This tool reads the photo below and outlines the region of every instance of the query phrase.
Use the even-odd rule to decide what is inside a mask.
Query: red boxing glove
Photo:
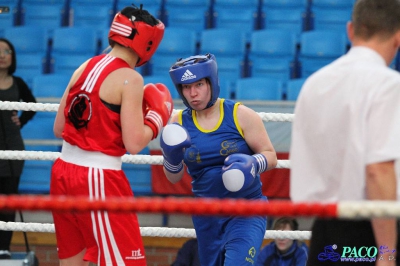
[[[171,95],[167,87],[163,84],[159,83],[155,84],[149,83],[144,86],[143,106],[144,116],[144,124],[148,126],[152,129],[153,133],[153,140],[157,137],[162,128],[166,125],[172,113],[173,109],[173,103]]]

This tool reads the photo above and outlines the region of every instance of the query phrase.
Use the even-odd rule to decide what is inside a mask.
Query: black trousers
[[[18,188],[20,176],[16,177],[15,176],[13,177],[0,177],[0,194],[10,195],[11,194],[17,194],[18,192]],[[13,232],[11,231],[6,231],[0,230],[0,250],[10,250],[10,245],[12,237]],[[15,211],[0,211],[0,221],[9,222],[14,222],[15,220]]]
[[[376,263],[369,261],[342,261],[348,259],[353,259],[366,260],[377,251],[376,259],[381,258],[387,260],[395,258],[389,256],[394,249],[398,251],[399,244],[395,247],[377,247],[373,233],[371,222],[368,220],[356,220],[316,219],[312,228],[312,236],[310,242],[310,249],[307,266],[350,266],[361,265],[370,266]],[[400,263],[399,252],[397,252],[397,256],[396,261]]]

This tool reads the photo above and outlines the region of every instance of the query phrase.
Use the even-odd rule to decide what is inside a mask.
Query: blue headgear
[[[193,83],[206,77],[210,81],[211,87],[211,98],[205,109],[211,107],[215,103],[219,96],[220,90],[219,82],[216,59],[213,54],[206,54],[204,55],[197,55],[193,56],[183,59],[179,59],[175,64],[171,66],[169,73],[172,80],[177,90],[185,105],[190,108],[189,104],[185,98],[182,93],[181,84],[188,84]]]

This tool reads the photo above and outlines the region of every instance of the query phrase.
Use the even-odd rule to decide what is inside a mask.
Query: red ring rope
[[[170,213],[205,215],[229,215],[252,216],[256,215],[279,216],[317,216],[322,218],[326,217],[337,218],[337,203],[328,204],[308,203],[293,203],[289,201],[267,201],[236,199],[219,199],[189,198],[165,197],[167,198],[155,197],[119,198],[109,198],[105,201],[99,200],[90,200],[86,197],[44,196],[11,195],[9,196],[0,196],[0,209],[13,210],[76,211],[102,211],[125,212]]]

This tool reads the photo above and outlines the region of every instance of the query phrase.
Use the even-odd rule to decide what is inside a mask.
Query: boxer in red
[[[164,34],[164,25],[145,10],[133,6],[125,8],[114,17],[109,33],[110,49],[109,53],[93,57],[81,65],[73,74],[60,103],[54,126],[54,134],[64,139],[60,158],[55,161],[52,171],[50,195],[86,196],[90,199],[105,200],[110,197],[133,197],[133,192],[125,175],[121,168],[121,157],[127,152],[135,154],[142,150],[161,130],[166,124],[173,110],[173,104],[170,93],[163,84],[148,84],[144,87],[143,78],[134,68],[145,64],[155,52]],[[61,212],[53,212],[60,265],[87,266],[91,262],[101,265],[146,265],[145,253],[136,214],[132,213],[113,213],[105,211],[92,211],[87,213]]]

